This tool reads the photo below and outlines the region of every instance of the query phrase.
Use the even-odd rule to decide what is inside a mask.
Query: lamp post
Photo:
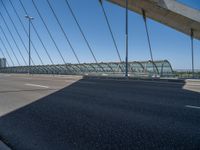
[[[126,26],[125,24],[126,28],[126,30],[125,28],[126,32],[125,34],[126,36],[126,50],[125,65],[125,77],[128,78],[128,2],[130,1],[126,0],[126,17],[125,22]]]
[[[26,15],[25,18],[28,19],[29,23],[29,36],[28,34],[29,38],[29,65],[28,74],[30,74],[31,58],[31,25],[30,27],[31,23],[31,22],[34,18],[30,16]]]

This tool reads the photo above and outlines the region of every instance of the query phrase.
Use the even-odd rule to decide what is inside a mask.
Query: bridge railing
[[[91,75],[112,76],[123,76],[125,72],[125,62],[111,62],[107,63],[104,62],[100,63],[94,63],[74,64],[67,64],[49,65],[27,66],[20,66],[12,67],[0,68],[0,73],[28,73],[28,72],[32,74],[52,74],[73,75]],[[148,61],[143,61],[139,62],[137,61],[129,62],[128,65],[128,72],[129,76],[144,77],[150,77],[155,76],[164,77],[173,76],[173,70],[170,64],[167,60],[162,60],[164,61],[154,61],[156,62]]]

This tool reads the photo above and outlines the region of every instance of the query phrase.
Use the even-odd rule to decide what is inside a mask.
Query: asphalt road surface
[[[200,149],[200,85],[196,81],[186,84],[181,82],[149,81],[122,81],[94,79],[83,79],[77,76],[60,77],[40,76],[12,75],[6,75],[0,74],[0,140],[13,150],[104,150],[150,150],[161,150],[181,150]]]

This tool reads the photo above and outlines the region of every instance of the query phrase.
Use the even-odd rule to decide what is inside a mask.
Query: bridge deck
[[[36,76],[16,75],[0,75],[0,139],[13,149],[47,150],[84,149],[94,150],[111,149],[187,149],[199,149],[200,145],[200,137],[199,133],[200,119],[200,104],[199,100],[200,94],[200,86],[195,80],[186,85],[180,82],[161,82],[138,80],[130,81],[91,79],[82,79],[78,76],[60,77]]]

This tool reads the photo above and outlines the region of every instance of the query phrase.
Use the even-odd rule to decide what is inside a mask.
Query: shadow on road
[[[173,83],[167,83],[135,81],[128,82],[124,81],[119,81],[92,79],[83,79],[79,81],[39,100],[3,116],[0,119],[0,139],[6,143],[15,150],[55,150],[78,149],[84,149],[88,150],[97,149],[135,149],[163,149],[167,150],[178,149],[198,149],[200,146],[200,132],[199,128],[200,124],[200,110],[187,108],[184,105],[195,105],[200,106],[200,94],[182,89],[184,83],[175,84]]]

